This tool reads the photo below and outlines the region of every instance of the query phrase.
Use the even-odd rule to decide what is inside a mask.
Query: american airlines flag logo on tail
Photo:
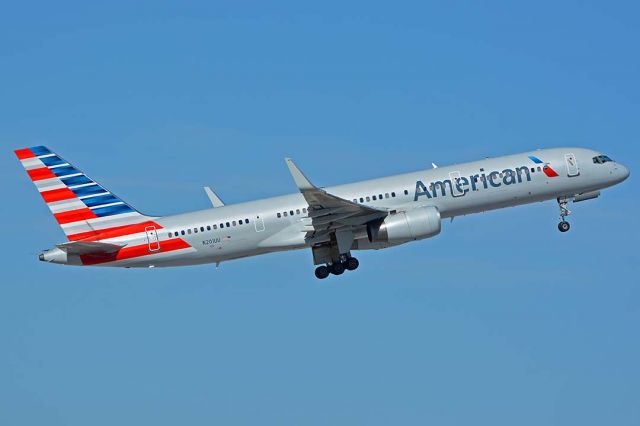
[[[29,148],[17,149],[15,153],[57,221],[63,229],[68,238],[72,240],[97,239],[97,233],[102,237],[104,233],[117,233],[118,229],[126,228],[134,224],[139,224],[152,219],[139,213],[129,205],[44,146],[38,146]]]

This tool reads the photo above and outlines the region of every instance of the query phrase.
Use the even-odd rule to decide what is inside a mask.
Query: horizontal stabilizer
[[[115,253],[124,247],[124,245],[120,245],[100,242],[86,242],[76,241],[74,242],[70,242],[57,245],[57,247],[68,254],[75,255],[98,255]]]

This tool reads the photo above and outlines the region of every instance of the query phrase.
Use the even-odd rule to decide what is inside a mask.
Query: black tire
[[[326,266],[320,266],[315,269],[315,274],[316,278],[320,279],[324,279],[328,277],[330,273],[329,268]]]
[[[335,275],[340,275],[344,273],[345,269],[345,265],[342,263],[336,263],[331,266],[331,273]]]
[[[359,260],[354,257],[350,257],[346,262],[346,269],[350,271],[356,270],[357,269],[359,265]]]
[[[566,232],[570,230],[570,225],[568,222],[564,221],[563,221],[558,224],[558,228],[560,232]]]

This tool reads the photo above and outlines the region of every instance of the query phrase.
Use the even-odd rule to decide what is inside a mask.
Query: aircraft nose
[[[620,164],[618,164],[618,172],[620,176],[620,181],[624,181],[625,180],[629,177],[630,173],[629,169],[626,167]]]
[[[614,169],[612,173],[615,183],[619,183],[625,180],[629,177],[630,172],[629,171],[626,167],[619,163],[615,163]]]

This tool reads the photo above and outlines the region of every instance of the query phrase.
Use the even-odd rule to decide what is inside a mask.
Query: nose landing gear
[[[569,222],[563,221],[558,224],[558,228],[560,231],[561,232],[566,232],[570,230],[570,226]]]
[[[559,205],[560,211],[561,222],[557,225],[560,232],[564,233],[570,230],[570,224],[564,219],[571,214],[571,211],[567,208],[568,204],[568,200],[565,198],[558,198],[557,200]]]

